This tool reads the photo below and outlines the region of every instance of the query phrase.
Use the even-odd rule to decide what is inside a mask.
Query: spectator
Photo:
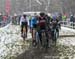
[[[17,23],[17,14],[14,14],[13,18],[12,16],[12,22],[15,26]]]
[[[1,27],[1,23],[3,19],[1,12],[0,14],[0,25]]]
[[[66,15],[63,15],[62,18],[63,21],[66,21],[67,17]]]
[[[72,21],[71,26],[73,26],[73,29],[74,27],[75,23],[74,25],[75,19],[74,15],[71,15],[70,20],[71,23]]]
[[[71,15],[70,18],[70,22],[75,22],[75,18],[74,15]]]
[[[5,14],[3,17],[3,21],[6,22],[7,18],[7,16]]]
[[[3,24],[5,25],[6,24],[7,20],[8,17],[5,15],[3,17]]]
[[[58,17],[59,21],[62,21],[62,14],[60,12]]]

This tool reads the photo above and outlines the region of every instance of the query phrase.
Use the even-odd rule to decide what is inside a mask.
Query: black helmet
[[[26,17],[25,13],[23,16],[24,17]]]
[[[41,12],[40,15],[41,16],[45,16],[45,13]]]

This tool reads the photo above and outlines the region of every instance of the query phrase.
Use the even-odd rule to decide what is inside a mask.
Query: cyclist
[[[37,18],[36,13],[35,13],[31,20],[31,24],[32,34],[32,45],[35,46],[36,46],[36,38],[35,40],[36,36],[35,38],[36,33],[37,23]]]
[[[25,13],[22,14],[24,15],[22,15],[20,20],[21,30],[21,36],[23,36],[23,29],[25,26],[26,32],[26,38],[27,36],[27,28],[28,24],[27,19]]]
[[[55,14],[52,18],[51,23],[52,21],[52,39],[54,42],[57,38],[54,37],[54,31],[55,29],[57,34],[57,31],[59,36],[59,34],[58,23],[57,15],[56,17]],[[54,38],[55,38],[55,39],[54,40]]]
[[[48,32],[47,30],[48,38],[49,39],[51,39],[52,35],[51,37],[51,31],[52,27],[51,22],[52,18],[48,15],[46,15],[46,19],[47,27],[46,25]]]
[[[54,29],[57,25],[58,21],[57,16],[54,15],[52,18],[51,23],[52,21],[52,23]]]
[[[12,19],[12,22],[15,26],[17,23],[17,14],[15,13]]]
[[[38,20],[39,32],[38,30],[39,38],[42,46],[42,39],[41,30],[46,30],[47,28],[46,29],[47,24],[46,19],[47,21],[45,14],[46,13],[41,12]],[[45,31],[46,35],[46,39],[47,37],[48,36],[46,32]],[[47,41],[48,43],[48,38]]]
[[[47,15],[45,15],[46,19],[47,28],[50,29],[50,27],[51,17]]]

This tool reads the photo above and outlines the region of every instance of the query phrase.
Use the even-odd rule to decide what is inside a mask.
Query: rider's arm
[[[31,24],[30,25],[32,29],[33,26],[33,17],[31,20]]]
[[[21,16],[20,21],[20,25],[22,25],[23,16],[22,18]]]

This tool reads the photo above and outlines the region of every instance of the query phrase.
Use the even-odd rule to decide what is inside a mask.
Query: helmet
[[[26,17],[26,12],[23,12],[23,17]]]
[[[44,16],[46,14],[42,12],[41,11],[40,16]]]
[[[52,19],[55,20],[57,19],[57,16],[53,15],[55,16],[52,16]]]

